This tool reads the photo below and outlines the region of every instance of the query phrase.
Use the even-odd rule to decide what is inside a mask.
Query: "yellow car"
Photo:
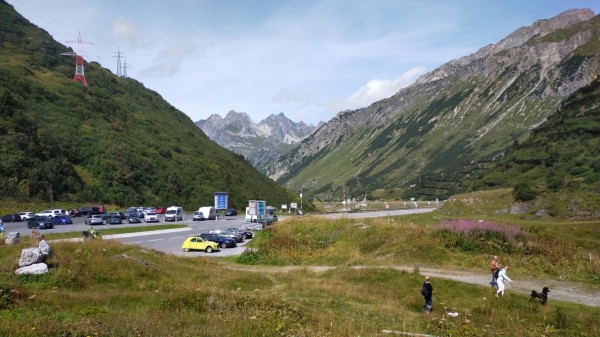
[[[204,251],[207,253],[211,253],[218,249],[218,244],[214,242],[206,240],[199,236],[191,236],[186,239],[182,245],[182,249],[186,252],[192,250],[199,250]]]

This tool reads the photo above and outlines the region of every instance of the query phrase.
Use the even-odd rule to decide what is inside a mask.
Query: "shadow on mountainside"
[[[545,279],[518,279],[511,277],[513,280],[512,286],[508,281],[507,292],[513,291],[522,294],[530,295],[531,290],[541,291],[542,287],[549,287],[551,291],[550,299],[586,305],[596,307],[600,307],[600,288],[589,285],[572,282],[560,281]],[[440,278],[449,279],[461,282],[489,287],[490,277],[488,274],[477,274],[461,271],[449,271],[440,269],[419,267],[419,270],[421,275],[429,275],[435,278]],[[337,267],[329,266],[284,266],[228,265],[226,268],[238,270],[261,272],[288,272],[294,270],[306,270],[314,272],[322,272],[334,269]],[[414,270],[414,266],[402,266],[394,265],[392,266],[354,266],[353,269],[382,268],[390,268],[410,272]]]

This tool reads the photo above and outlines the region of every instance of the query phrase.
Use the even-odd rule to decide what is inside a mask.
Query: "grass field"
[[[18,276],[14,274],[21,249],[28,247],[27,239],[17,246],[0,246],[0,336],[367,336],[391,336],[401,332],[448,336],[600,336],[600,308],[550,300],[547,306],[529,302],[528,297],[509,291],[505,297],[497,299],[489,288],[442,279],[434,279],[434,311],[429,315],[422,313],[423,299],[419,292],[423,279],[418,270],[419,264],[486,273],[491,255],[496,254],[512,266],[510,275],[514,279],[531,275],[531,267],[542,263],[542,268],[535,269],[540,277],[555,278],[563,277],[596,287],[600,284],[597,260],[599,253],[598,222],[534,221],[511,216],[460,213],[473,206],[456,205],[427,215],[359,220],[333,220],[305,217],[279,223],[270,230],[259,232],[252,244],[254,250],[233,258],[194,258],[174,256],[110,240],[87,242],[58,242],[51,244],[54,254],[49,258],[50,272],[39,276]],[[457,214],[468,224],[478,224],[481,217],[499,228],[518,228],[527,235],[516,241],[492,233],[487,236],[461,236],[451,231],[444,233],[439,224],[449,219],[457,220]],[[385,265],[415,265],[414,271],[398,271]],[[581,258],[588,250],[594,257],[591,262]],[[449,317],[445,312],[457,312],[459,317]],[[309,266],[333,266],[337,268],[313,268]],[[358,265],[382,268],[351,268]]]

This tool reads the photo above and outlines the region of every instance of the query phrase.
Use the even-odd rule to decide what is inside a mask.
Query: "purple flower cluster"
[[[518,226],[514,225],[500,224],[488,221],[460,220],[445,220],[439,224],[439,228],[442,230],[447,230],[451,232],[463,234],[463,235],[467,236],[471,234],[483,232],[500,233],[504,235],[507,240],[516,240],[516,238],[524,236],[525,232]]]

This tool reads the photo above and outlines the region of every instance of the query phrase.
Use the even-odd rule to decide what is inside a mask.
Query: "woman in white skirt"
[[[496,293],[496,297],[502,296],[504,295],[505,285],[506,281],[512,282],[512,281],[507,275],[508,266],[503,266],[505,267],[500,270],[497,281],[498,289]]]

